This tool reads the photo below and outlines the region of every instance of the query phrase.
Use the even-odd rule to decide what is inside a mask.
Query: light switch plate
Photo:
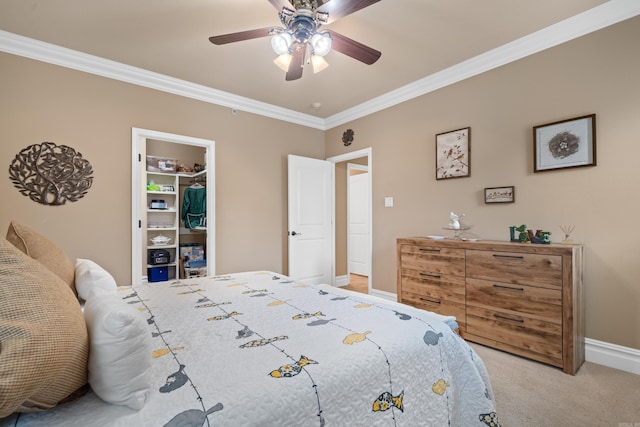
[[[384,206],[387,207],[393,207],[393,202],[394,204],[393,197],[385,197],[384,202]]]

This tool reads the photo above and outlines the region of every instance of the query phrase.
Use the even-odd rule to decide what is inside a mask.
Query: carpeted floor
[[[589,362],[584,363],[575,376],[564,374],[562,370],[480,345],[470,343],[484,361],[490,376],[495,396],[499,420],[503,427],[551,426],[575,427],[640,427],[640,376]]]

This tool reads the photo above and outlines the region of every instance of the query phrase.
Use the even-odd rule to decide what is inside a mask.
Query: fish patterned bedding
[[[454,319],[379,298],[323,285],[305,285],[273,272],[262,271],[148,284],[119,289],[119,296],[143,312],[154,344],[151,393],[143,408],[137,411],[121,406],[107,404],[91,392],[77,400],[40,413],[24,414],[6,426],[168,426],[475,426],[498,425],[492,389],[483,363],[476,353],[452,329]]]

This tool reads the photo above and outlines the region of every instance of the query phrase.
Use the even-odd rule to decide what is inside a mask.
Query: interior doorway
[[[148,260],[147,256],[149,244],[147,233],[155,233],[160,230],[163,236],[172,238],[167,245],[172,259],[166,267],[175,269],[173,275],[178,277],[178,237],[193,230],[184,231],[179,221],[172,217],[179,216],[178,211],[180,207],[180,185],[189,183],[193,175],[177,172],[153,172],[152,175],[166,175],[170,178],[174,176],[171,187],[166,189],[165,197],[172,206],[160,207],[160,212],[156,212],[148,206],[149,193],[156,194],[155,189],[149,190],[147,179],[147,164],[148,144],[172,145],[175,149],[192,151],[195,147],[202,155],[200,162],[204,163],[204,174],[200,175],[207,192],[206,201],[206,224],[200,231],[204,232],[207,256],[206,265],[207,275],[215,274],[215,170],[214,141],[144,129],[132,128],[132,244],[132,286],[147,280]],[[154,214],[167,213],[172,219],[173,224],[151,224],[147,221],[150,210]],[[189,238],[183,238],[184,242],[188,242]]]
[[[350,263],[356,260],[361,268],[358,271],[360,276],[367,281],[367,293],[371,293],[372,285],[372,270],[371,266],[372,256],[372,209],[371,202],[373,169],[372,164],[372,148],[367,148],[326,159],[335,164],[334,230],[335,234],[334,243],[335,250],[334,271],[334,284],[339,286],[348,284],[350,279]],[[357,221],[360,228],[356,239],[350,239],[350,222],[349,217],[353,209],[350,205],[349,177],[351,172],[361,173],[366,170],[364,177],[366,184],[362,190],[367,192],[356,197],[361,203],[365,203],[367,208],[357,212],[361,219]],[[366,221],[362,219],[362,215],[366,215]],[[353,246],[357,246],[355,252]]]

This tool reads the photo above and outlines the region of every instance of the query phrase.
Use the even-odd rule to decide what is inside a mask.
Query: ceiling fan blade
[[[307,43],[298,43],[293,46],[292,51],[292,57],[286,76],[286,81],[290,81],[298,79],[302,77],[303,71],[304,62],[306,55]]]
[[[335,21],[350,14],[367,7],[380,1],[381,0],[329,0],[317,8],[317,11],[323,13],[327,13],[328,17],[327,24]],[[273,2],[274,0],[269,0]]]
[[[216,45],[222,45],[235,42],[258,38],[265,37],[272,35],[274,30],[279,27],[266,27],[263,28],[239,32],[216,36],[209,37],[210,42]]]
[[[368,65],[375,63],[381,57],[381,52],[340,34],[330,30],[328,30],[332,38],[332,49],[358,60]]]
[[[287,8],[293,10],[295,10],[294,6],[287,0],[268,0],[274,7],[278,12],[279,13],[281,12],[283,8]]]

